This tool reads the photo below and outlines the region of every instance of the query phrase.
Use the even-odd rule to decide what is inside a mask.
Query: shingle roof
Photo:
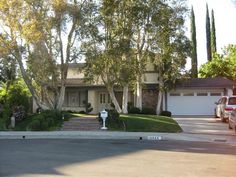
[[[229,88],[236,87],[236,83],[226,78],[222,77],[218,77],[214,78],[192,78],[179,82],[176,87],[179,88]]]

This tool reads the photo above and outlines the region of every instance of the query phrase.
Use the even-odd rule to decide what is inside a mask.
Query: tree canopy
[[[38,106],[44,108],[57,109],[61,110],[64,99],[67,75],[68,71],[69,63],[76,61],[82,54],[86,61],[86,78],[95,81],[100,79],[106,87],[117,110],[121,111],[114,94],[113,87],[116,86],[124,87],[125,92],[128,93],[128,87],[136,87],[137,103],[137,107],[142,107],[142,76],[145,70],[147,59],[151,59],[158,72],[157,79],[160,83],[158,89],[162,91],[168,89],[174,84],[185,64],[189,48],[189,42],[184,33],[184,18],[187,11],[185,0],[149,0],[145,1],[141,0],[125,0],[121,1],[117,0],[53,0],[49,1],[45,0],[0,0],[0,22],[2,26],[0,38],[0,48],[1,58],[6,58],[10,56],[13,64],[17,63],[23,78]]]
[[[12,60],[18,63],[22,76],[38,106],[44,108],[57,109],[61,109],[64,100],[65,90],[65,83],[67,76],[67,72],[69,63],[77,59],[79,54],[80,48],[79,42],[87,29],[87,17],[91,15],[93,10],[93,1],[84,1],[50,0],[52,1],[42,0],[37,1],[31,0],[0,0],[0,21],[1,25],[0,46],[0,53],[6,55],[11,54]],[[39,86],[41,90],[39,93],[35,84]],[[44,92],[44,99],[41,99],[41,93]],[[50,90],[51,94],[47,94]]]
[[[211,77],[225,77],[231,80],[236,82],[236,45],[230,45],[225,48],[224,53],[223,55],[216,54],[213,56],[213,60],[207,63],[202,65],[199,72],[200,76],[204,78]]]

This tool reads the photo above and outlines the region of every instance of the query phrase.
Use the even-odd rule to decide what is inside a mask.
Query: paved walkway
[[[61,130],[64,131],[99,131],[101,126],[100,127],[100,123],[98,121],[97,117],[93,116],[87,116],[85,117],[76,117],[72,118],[68,121],[64,121],[63,125]]]

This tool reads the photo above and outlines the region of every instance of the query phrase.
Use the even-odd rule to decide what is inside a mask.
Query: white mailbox
[[[103,130],[107,130],[107,128],[105,124],[106,119],[108,116],[108,112],[104,110],[100,112],[100,115],[103,121],[103,126],[100,128]]]

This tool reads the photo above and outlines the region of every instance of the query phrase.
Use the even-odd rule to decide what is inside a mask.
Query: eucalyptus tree
[[[128,0],[121,1],[111,0],[102,0],[98,4],[97,18],[91,21],[91,25],[94,26],[93,31],[88,31],[88,38],[83,44],[83,48],[86,54],[86,66],[85,70],[86,78],[94,82],[98,79],[101,79],[102,83],[106,86],[111,99],[117,111],[120,112],[127,113],[127,107],[128,89],[132,82],[133,65],[131,45],[132,27],[132,9],[133,2]],[[114,94],[114,86],[123,86],[123,99],[122,110]]]
[[[184,28],[184,23],[185,15],[187,11],[185,1],[172,0],[167,3],[163,1],[160,3],[153,1],[151,5],[154,9],[158,9],[158,11],[155,11],[151,19],[151,26],[152,34],[150,40],[150,51],[152,52],[151,56],[156,67],[156,71],[158,72],[158,98],[156,110],[157,114],[159,114],[161,110],[162,100],[163,102],[163,96],[166,91],[174,87],[177,80],[181,78],[181,72],[184,68],[186,61],[186,59],[190,52],[190,43],[185,35]]]
[[[10,53],[18,64],[23,78],[33,97],[39,107],[53,109],[61,109],[64,100],[65,90],[65,84],[67,76],[68,64],[78,56],[79,46],[77,40],[80,40],[83,30],[86,25],[86,16],[90,15],[93,6],[91,1],[83,0],[85,1],[53,0],[49,1],[45,0],[40,0],[36,1],[32,0],[0,0],[0,21],[3,33],[0,39],[0,48],[1,52]],[[43,89],[51,92],[51,94],[46,94],[49,92],[45,92],[44,99],[43,101],[35,85],[39,86]]]
[[[135,4],[133,8],[133,14],[136,18],[133,19],[133,29],[132,44],[135,55],[136,61],[135,59],[136,65],[136,87],[135,91],[136,101],[135,107],[142,109],[142,76],[145,70],[145,67],[148,56],[149,45],[148,40],[149,40],[149,36],[150,30],[149,32],[150,26],[150,12],[153,10],[158,10],[151,6],[151,4],[152,0],[144,1],[140,0],[136,0],[134,4]],[[160,2],[160,0],[158,0],[155,2]]]

